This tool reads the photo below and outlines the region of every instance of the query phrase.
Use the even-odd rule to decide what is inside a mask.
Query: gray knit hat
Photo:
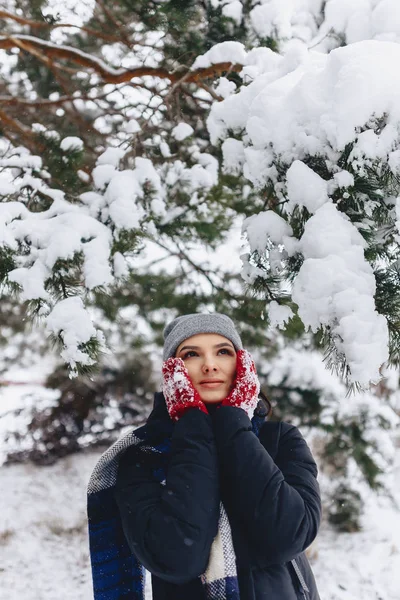
[[[220,313],[195,313],[184,315],[176,318],[166,326],[163,333],[165,342],[164,341],[163,360],[173,357],[179,345],[186,339],[194,335],[202,333],[214,333],[224,336],[232,342],[236,350],[243,349],[242,342],[233,322],[228,316]]]

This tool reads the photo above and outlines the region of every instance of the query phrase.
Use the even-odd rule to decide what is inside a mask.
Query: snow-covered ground
[[[93,599],[88,547],[86,512],[86,486],[91,471],[99,456],[98,450],[64,458],[53,466],[39,467],[28,464],[4,466],[0,469],[0,579],[1,583],[0,596],[1,600],[89,600]],[[336,534],[325,523],[321,528],[317,539],[310,549],[310,557],[322,600],[398,600],[400,588],[400,514],[383,498],[379,508],[372,497],[364,518],[364,531],[354,534]],[[397,454],[395,477],[398,483],[397,500],[400,505],[400,449]],[[146,600],[151,598],[150,588]]]

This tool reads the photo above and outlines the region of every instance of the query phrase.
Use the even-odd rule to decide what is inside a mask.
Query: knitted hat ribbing
[[[179,345],[186,339],[194,335],[202,333],[214,333],[224,336],[232,342],[237,351],[243,348],[242,342],[233,322],[228,316],[220,313],[195,313],[184,315],[176,318],[166,326],[163,333],[165,342],[164,341],[163,361],[174,355]]]

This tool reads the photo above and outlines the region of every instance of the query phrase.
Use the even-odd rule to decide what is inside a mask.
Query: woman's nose
[[[217,366],[213,360],[205,360],[202,367],[203,371],[204,372],[206,373],[210,371],[217,371]]]

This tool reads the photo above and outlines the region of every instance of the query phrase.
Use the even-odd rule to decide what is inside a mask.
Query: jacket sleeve
[[[250,542],[260,560],[265,564],[283,563],[289,561],[307,548],[317,535],[321,517],[321,505],[319,487],[317,480],[317,466],[307,445],[299,430],[295,426],[285,423],[280,423],[281,429],[277,454],[274,461],[257,436],[253,433],[250,419],[243,409],[236,407],[219,407],[214,416],[214,425],[221,477],[224,483],[222,500],[230,498],[229,505],[242,524]]]
[[[138,462],[138,453],[126,453],[120,461],[114,494],[120,513],[125,537],[131,550],[148,571],[169,583],[183,584],[198,576],[206,570],[213,539],[217,533],[219,512],[219,491],[216,449],[211,417],[197,409],[186,412],[175,424],[171,440],[171,452],[166,475],[166,485],[160,484],[153,476],[151,466]]]

